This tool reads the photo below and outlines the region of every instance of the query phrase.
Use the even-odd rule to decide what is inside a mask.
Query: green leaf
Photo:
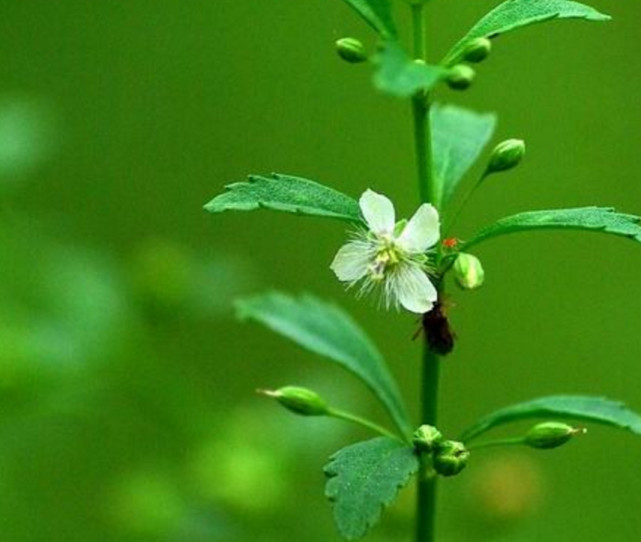
[[[442,191],[441,201],[445,205],[451,198],[463,177],[476,160],[493,135],[497,119],[495,114],[491,113],[481,114],[455,106],[435,104],[431,110],[432,134],[432,144],[434,164],[434,173]]]
[[[375,30],[384,38],[394,38],[397,34],[397,30],[393,18],[391,4],[390,0],[344,0],[351,7]]]
[[[537,23],[555,19],[584,19],[590,21],[606,21],[612,18],[586,5],[577,2],[566,0],[507,0],[482,18],[452,49],[447,55],[443,63],[449,65],[459,62],[467,44],[474,39],[482,37],[492,38],[509,31]]]
[[[377,66],[374,76],[374,85],[378,90],[396,97],[410,97],[422,90],[428,91],[447,76],[447,70],[439,66],[430,65],[413,60],[404,50],[401,45],[394,41],[390,41],[383,44],[380,50],[374,58],[374,62]]]
[[[340,219],[351,222],[362,222],[358,202],[352,198],[333,189],[309,180],[288,175],[272,174],[272,177],[253,175],[249,177],[249,181],[231,184],[226,186],[226,192],[217,196],[205,205],[205,209],[213,214],[231,210],[249,211],[263,208],[291,213]]]
[[[482,230],[471,240],[464,244],[465,249],[480,242],[496,236],[528,230],[549,229],[570,229],[589,230],[617,235],[641,241],[641,233],[640,218],[633,215],[618,213],[612,208],[585,207],[581,208],[534,211],[526,212],[501,219],[494,224]]]
[[[243,319],[252,319],[285,336],[305,348],[338,364],[360,378],[380,400],[401,432],[405,435],[411,434],[412,427],[395,381],[378,350],[362,330],[347,313],[337,306],[320,300],[310,295],[294,297],[277,292],[273,292],[237,302],[237,315]]]
[[[323,470],[328,477],[325,494],[334,506],[334,518],[339,531],[346,539],[353,540],[363,537],[372,526],[378,522],[383,508],[391,503],[397,495],[399,489],[406,485],[413,474],[418,471],[419,461],[412,448],[389,438],[381,437],[355,444],[342,449],[332,456]]]
[[[461,439],[466,442],[497,426],[510,422],[534,418],[553,417],[568,418],[601,424],[625,429],[641,436],[641,417],[627,408],[623,403],[600,397],[572,395],[558,395],[539,398],[507,407],[494,412],[484,417],[462,434]]]

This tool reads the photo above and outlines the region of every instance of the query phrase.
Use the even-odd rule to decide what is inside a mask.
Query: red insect
[[[443,246],[446,248],[450,249],[455,248],[459,241],[455,238],[447,238],[442,241]]]

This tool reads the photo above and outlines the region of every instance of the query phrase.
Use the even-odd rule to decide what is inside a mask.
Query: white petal
[[[394,292],[398,300],[403,307],[411,312],[422,314],[431,310],[438,297],[437,291],[425,273],[419,266],[407,264],[401,266],[397,271],[392,279],[395,283],[393,287]]]
[[[431,204],[422,204],[405,227],[397,240],[398,245],[409,252],[423,252],[432,246],[436,244],[440,236],[440,231],[439,216],[437,211]]]
[[[354,282],[360,279],[366,274],[371,258],[371,252],[369,243],[361,241],[352,241],[340,248],[330,266],[330,267],[340,281]]]
[[[359,203],[361,211],[370,230],[377,234],[388,234],[392,233],[395,223],[395,212],[393,204],[387,197],[368,189],[364,192],[360,198]]]

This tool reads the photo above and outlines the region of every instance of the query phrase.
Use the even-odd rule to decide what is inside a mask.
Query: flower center
[[[377,281],[382,281],[388,271],[398,265],[402,259],[402,255],[393,243],[385,243],[377,252],[375,257],[369,267],[369,273],[372,280]]]

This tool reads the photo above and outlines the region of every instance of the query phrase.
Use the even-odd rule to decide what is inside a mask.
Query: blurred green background
[[[313,178],[356,196],[369,186],[394,198],[404,216],[417,207],[408,105],[372,92],[368,67],[341,64],[333,50],[333,40],[351,34],[372,44],[370,32],[341,1],[133,0],[123,3],[82,0],[0,0],[0,242],[4,255],[0,264],[0,531],[8,542],[66,541],[336,541],[320,468],[331,452],[367,435],[330,422],[295,418],[253,394],[253,389],[293,383],[314,387],[336,403],[380,418],[382,413],[355,380],[257,326],[234,322],[232,298],[270,288],[313,292],[339,301],[361,321],[382,348],[416,411],[420,345],[410,340],[417,323],[407,314],[385,314],[345,294],[327,266],[346,235],[341,224],[267,213],[208,216],[200,208],[226,184],[250,173],[283,172]],[[639,275],[641,248],[628,241],[580,233],[543,233],[501,238],[477,249],[486,269],[486,287],[470,295],[454,291],[452,317],[459,339],[455,353],[445,361],[442,397],[442,427],[453,434],[489,410],[539,395],[568,392],[608,395],[641,410]],[[438,99],[501,114],[496,140],[520,136],[528,142],[528,158],[521,168],[488,182],[458,226],[461,238],[501,216],[527,209],[602,204],[641,214],[641,187],[638,170],[641,129],[638,3],[601,0],[594,6],[615,17],[608,25],[565,21],[528,28],[500,39],[469,93],[439,92]],[[440,541],[630,541],[641,531],[641,442],[626,434],[594,427],[586,438],[555,453],[479,453],[463,476],[441,484]],[[437,56],[498,1],[433,0],[429,10],[432,57]],[[412,508],[410,488],[371,536],[373,542],[408,540]]]

